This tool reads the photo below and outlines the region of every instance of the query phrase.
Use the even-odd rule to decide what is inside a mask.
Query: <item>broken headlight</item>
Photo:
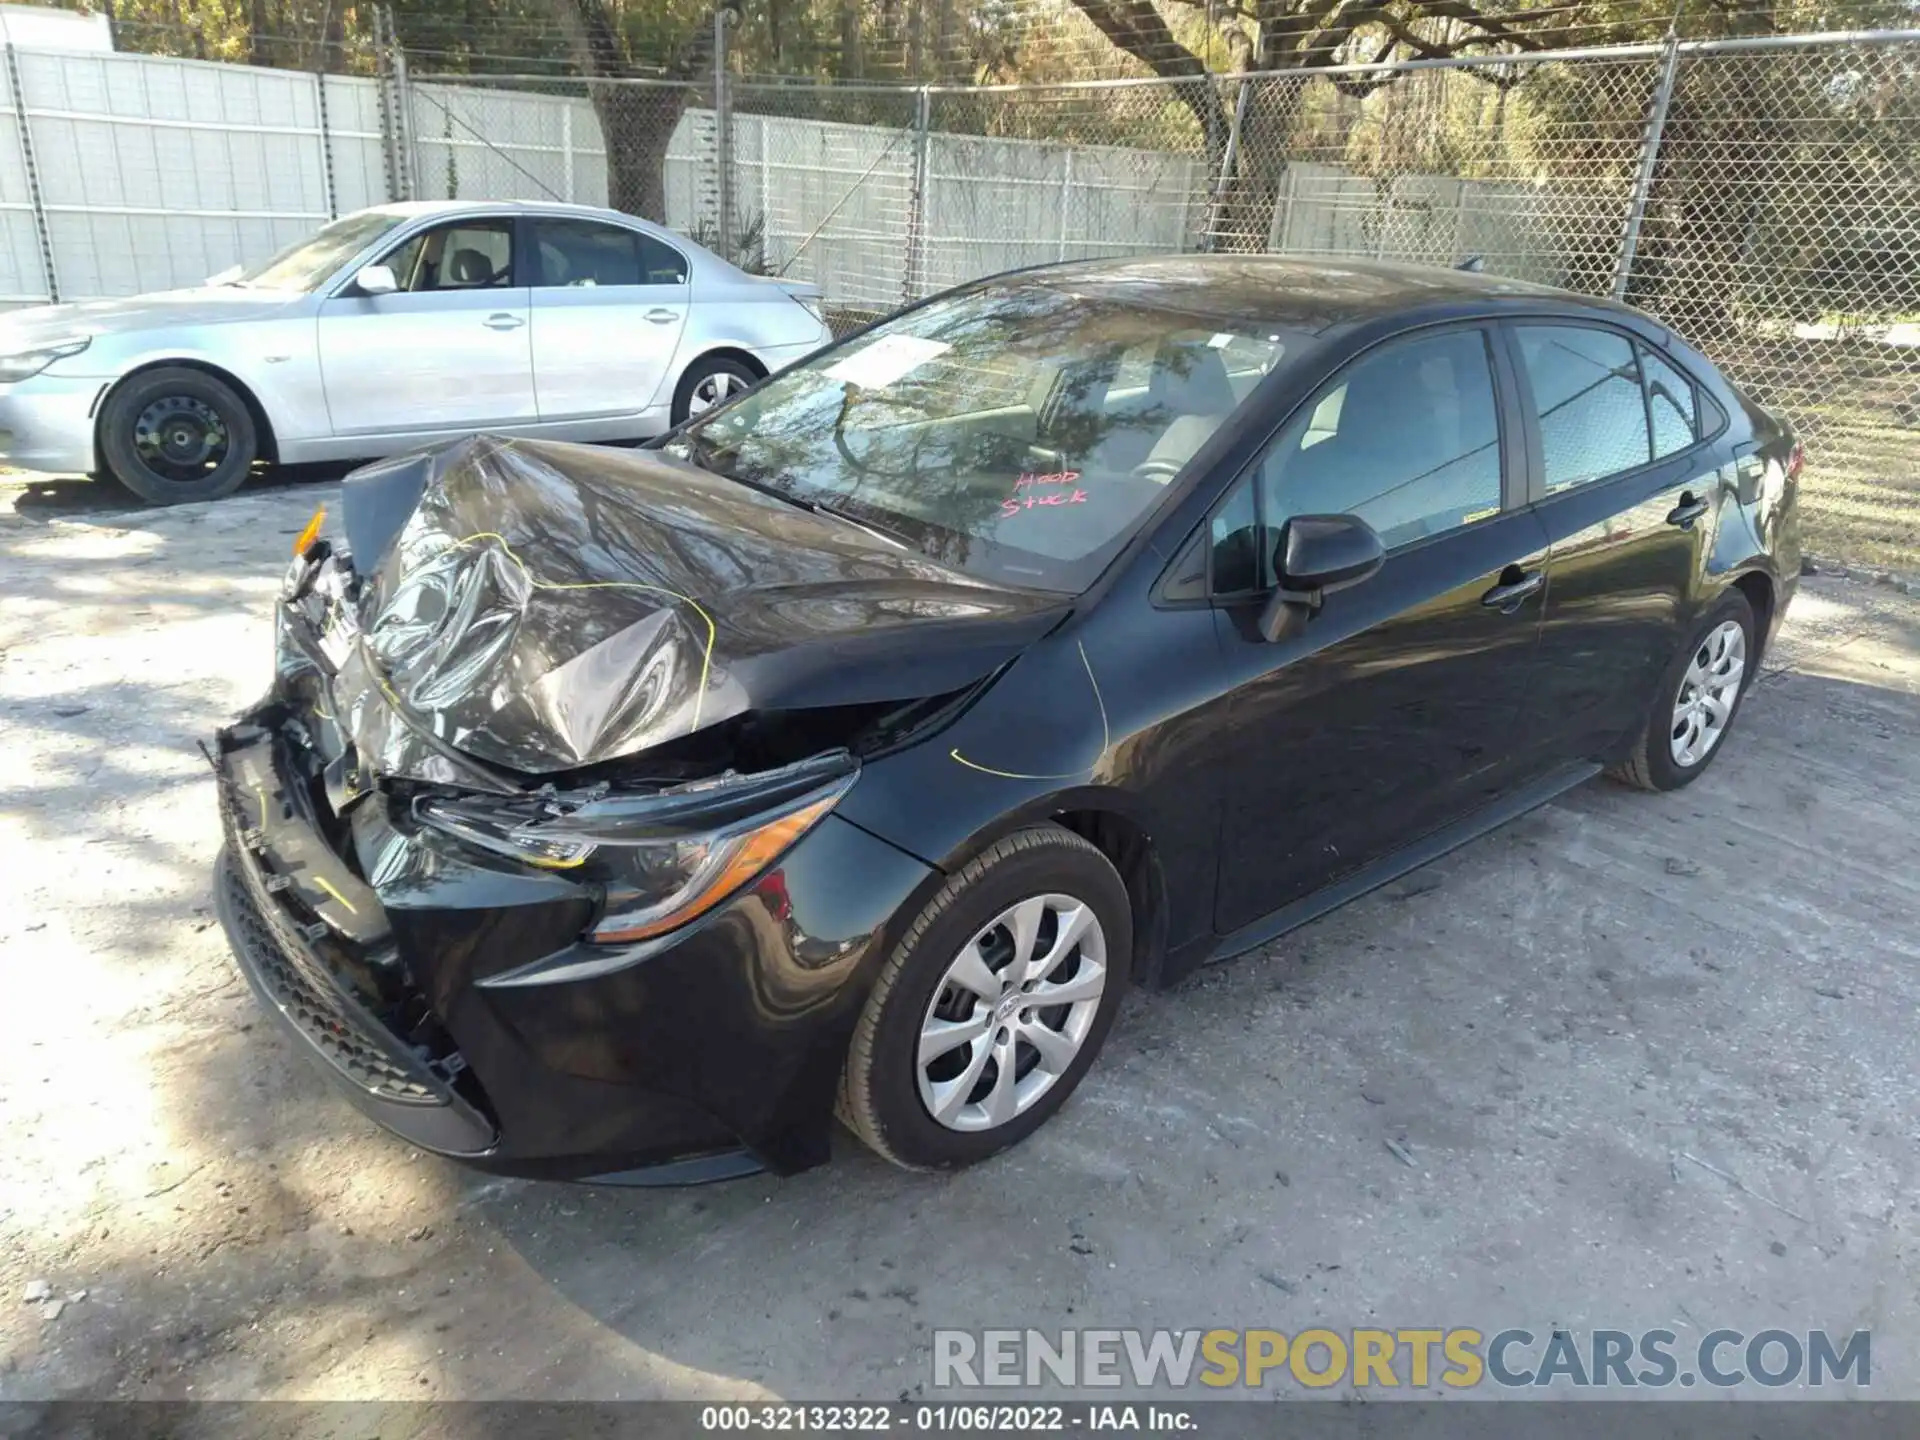
[[[422,823],[474,846],[541,868],[573,872],[606,888],[602,915],[586,938],[601,943],[630,943],[662,934],[705,914],[759,876],[832,809],[858,775],[852,757],[840,752],[774,771],[725,777],[646,793],[550,792],[528,797],[436,797],[417,800],[413,812]]]

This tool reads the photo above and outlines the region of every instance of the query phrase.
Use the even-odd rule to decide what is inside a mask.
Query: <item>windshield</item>
[[[1036,276],[955,294],[905,314],[774,378],[744,398],[696,422],[665,448],[712,470],[873,525],[947,564],[1011,585],[1076,593],[1091,584],[1181,468],[1281,357],[1283,338],[1243,322],[1221,322],[1074,290],[1067,280]]]
[[[382,235],[402,224],[404,217],[376,212],[363,212],[335,220],[308,237],[284,249],[266,261],[244,272],[234,283],[246,287],[310,292],[333,276],[343,264]]]

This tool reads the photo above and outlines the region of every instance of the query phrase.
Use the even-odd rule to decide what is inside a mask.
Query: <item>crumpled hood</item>
[[[259,319],[283,312],[294,297],[278,291],[251,291],[236,287],[202,287],[120,298],[40,306],[13,311],[0,318],[0,353],[13,353],[81,335],[112,335],[159,327],[181,327]]]
[[[436,742],[511,771],[545,775],[630,755],[747,712],[910,700],[959,688],[985,675],[1058,623],[1065,598],[983,583],[831,516],[818,516],[655,452],[484,437],[367,467],[346,481],[343,523],[363,585],[359,622],[388,703]],[[377,767],[396,774],[393,727],[383,725],[383,742],[360,750]]]

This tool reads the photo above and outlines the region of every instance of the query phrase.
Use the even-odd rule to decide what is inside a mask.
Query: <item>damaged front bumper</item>
[[[356,769],[351,745],[329,729],[331,692],[311,651],[285,645],[300,619],[283,607],[281,669],[271,696],[218,735],[214,755],[226,841],[215,883],[220,915],[240,967],[263,1004],[362,1112],[414,1144],[500,1174],[640,1183],[687,1183],[767,1168],[787,1173],[826,1159],[837,1076],[893,917],[930,880],[926,865],[830,814],[747,887],[683,928],[627,946],[583,942],[604,900],[590,883],[479,853],[411,822],[408,807]]]

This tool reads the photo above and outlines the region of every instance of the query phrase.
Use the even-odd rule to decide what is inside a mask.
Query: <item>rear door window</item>
[[[1646,465],[1653,456],[1648,417],[1635,345],[1621,333],[1596,327],[1527,324],[1515,327],[1521,358],[1531,389],[1541,437],[1545,491],[1549,495]]]
[[[649,236],[642,234],[637,236],[643,282],[650,285],[685,284],[689,278],[686,257],[672,247]]]
[[[643,283],[636,233],[606,224],[542,217],[531,222],[535,268],[533,283],[536,288],[567,288],[631,286]]]

